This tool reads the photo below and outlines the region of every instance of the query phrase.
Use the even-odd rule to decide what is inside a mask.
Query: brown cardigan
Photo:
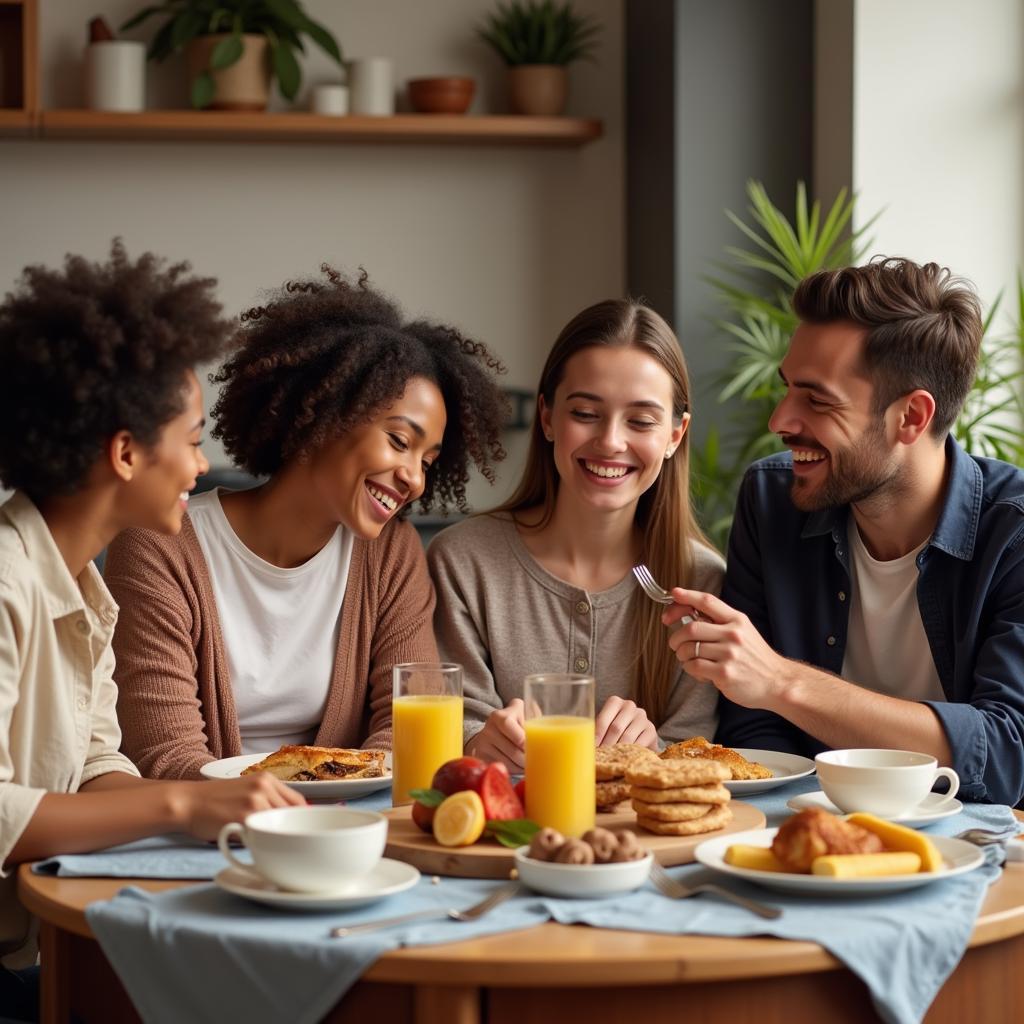
[[[105,581],[121,608],[113,642],[116,659],[115,677],[119,690],[117,711],[122,731],[122,749],[148,778],[197,778],[202,764],[241,753],[240,734],[213,589],[199,541],[187,515],[177,538],[139,529],[124,531],[110,546],[105,566]],[[342,610],[337,651],[326,708],[315,741],[316,745],[391,748],[392,665],[412,661],[436,661],[438,657],[431,624],[435,598],[420,542],[411,524],[393,521],[373,543],[355,539]]]

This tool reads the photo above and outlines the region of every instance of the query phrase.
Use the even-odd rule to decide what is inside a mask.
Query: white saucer
[[[415,885],[422,875],[414,866],[388,858],[383,858],[370,874],[352,883],[343,891],[331,893],[300,893],[284,891],[255,873],[232,867],[221,870],[214,878],[214,883],[231,893],[262,904],[283,909],[313,911],[330,911],[355,908],[373,903],[383,898],[403,891]]]
[[[367,778],[289,782],[285,783],[311,801],[326,800],[334,801],[354,799],[388,787],[391,783],[391,753],[386,751],[384,761],[385,771],[382,776]],[[269,752],[258,754],[246,754],[225,758],[204,764],[200,769],[200,774],[207,778],[217,780],[238,778],[245,768],[257,763],[268,756]]]
[[[898,816],[879,816],[891,821],[913,827],[925,825],[962,812],[963,804],[957,799],[950,800],[944,793],[930,793],[918,806]],[[794,797],[788,801],[787,807],[797,811],[809,808],[821,809],[840,816],[843,812],[830,801],[821,790]]]

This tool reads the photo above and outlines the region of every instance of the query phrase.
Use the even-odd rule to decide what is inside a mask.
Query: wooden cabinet
[[[138,113],[113,113],[81,109],[41,110],[38,92],[37,0],[0,0],[0,137],[23,136],[60,139],[142,141],[181,140],[230,142],[415,143],[494,145],[581,146],[602,136],[603,126],[599,119],[497,115],[454,115],[402,114],[389,117],[328,117],[305,112],[263,113],[230,113],[221,111],[151,110]]]
[[[28,135],[32,132],[38,113],[37,38],[37,0],[0,0],[0,133],[7,135]]]

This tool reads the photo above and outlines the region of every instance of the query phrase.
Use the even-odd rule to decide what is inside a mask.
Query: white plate
[[[358,908],[403,891],[415,885],[421,877],[417,868],[402,862],[383,857],[370,874],[352,883],[344,890],[334,893],[299,893],[282,890],[257,874],[234,867],[225,868],[216,875],[214,882],[228,892],[265,905],[291,910],[326,911]]]
[[[874,895],[921,886],[968,872],[982,865],[985,860],[984,851],[962,840],[939,836],[929,837],[943,857],[943,868],[938,871],[870,878],[836,878],[803,874],[762,871],[728,865],[724,860],[726,849],[736,843],[769,848],[778,828],[747,831],[704,841],[695,848],[696,860],[707,867],[772,889],[803,894],[850,895]]]
[[[361,797],[391,785],[391,752],[385,752],[384,775],[373,778],[291,782],[285,783],[310,800],[346,800]],[[214,761],[201,766],[200,773],[206,778],[220,780],[238,778],[243,770],[269,756],[269,752],[234,756]]]
[[[535,860],[529,857],[527,845],[515,849],[514,857],[520,880],[532,889],[549,895],[572,898],[596,898],[631,891],[641,887],[649,876],[653,855],[649,852],[640,860],[602,864],[574,865]]]
[[[912,827],[925,825],[962,812],[963,804],[957,799],[950,800],[944,793],[930,793],[917,807],[898,816],[879,816],[891,821]],[[787,806],[797,811],[809,808],[821,809],[837,815],[844,815],[842,811],[831,802],[821,790],[810,793],[798,795],[788,801]]]
[[[753,794],[773,789],[811,774],[815,771],[815,765],[813,760],[797,755],[773,751],[747,748],[732,748],[746,759],[760,764],[772,771],[773,777],[769,779],[735,780],[726,781],[724,785],[734,794]]]

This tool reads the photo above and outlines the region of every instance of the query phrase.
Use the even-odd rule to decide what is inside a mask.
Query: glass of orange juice
[[[445,762],[463,755],[463,721],[462,666],[452,663],[408,663],[394,665],[392,718],[393,736],[393,802],[396,806],[412,802],[410,790],[430,788],[434,773]]]
[[[595,825],[595,679],[590,676],[570,674],[539,674],[527,676],[524,683],[526,804],[527,816],[541,826],[554,828],[567,837],[578,837]]]

